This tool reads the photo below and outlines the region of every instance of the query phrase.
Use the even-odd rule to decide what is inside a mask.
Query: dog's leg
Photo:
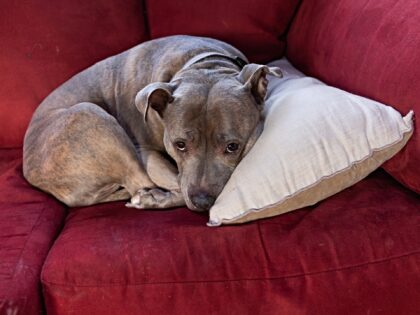
[[[24,167],[24,174],[30,183],[51,194],[69,206],[84,206],[109,201],[127,199],[135,194],[141,189],[152,189],[157,186],[150,180],[137,156],[134,145],[116,119],[100,107],[91,103],[81,103],[64,110],[59,110],[49,116],[48,121],[35,121],[28,132],[25,140]]]
[[[147,173],[151,179],[159,188],[145,189],[141,189],[132,197],[131,202],[127,204],[128,207],[143,208],[168,208],[186,205],[178,183],[178,171],[176,167],[160,153],[156,151],[146,150],[140,150],[140,156]]]
[[[121,187],[119,187],[119,188],[108,196],[104,198],[101,202],[110,202],[115,201],[126,200],[130,199],[131,195],[125,188]]]

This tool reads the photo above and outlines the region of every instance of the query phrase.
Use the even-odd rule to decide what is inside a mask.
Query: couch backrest
[[[145,0],[151,38],[155,38],[177,34],[187,34],[201,36],[209,36],[223,40],[233,45],[242,51],[252,62],[265,63],[283,56],[287,28],[297,8],[299,0],[214,0],[208,1],[186,0],[169,1],[165,0]]]
[[[97,61],[126,49],[148,38],[143,19],[143,8],[139,0],[98,0],[92,1],[74,0],[45,1],[2,1],[0,17],[0,147],[18,147],[22,145],[23,136],[33,112],[40,102],[55,88],[73,75]]]
[[[303,0],[297,15],[292,24],[288,37],[287,55],[296,66],[307,74],[315,76],[332,85],[379,101],[394,107],[404,114],[413,108],[418,118],[420,114],[420,1],[416,0],[397,1],[393,0],[370,1],[366,0]],[[417,119],[415,133],[404,150],[384,165],[385,169],[403,184],[420,193],[420,143],[419,124]]]

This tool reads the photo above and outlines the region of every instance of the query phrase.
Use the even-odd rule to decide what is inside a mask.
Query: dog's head
[[[254,144],[261,132],[263,126],[261,114],[267,90],[267,74],[281,76],[280,69],[254,64],[248,64],[238,73],[228,73],[216,77],[204,71],[189,71],[167,83],[152,83],[141,90],[136,97],[136,105],[147,121],[149,115],[155,115],[154,119],[162,122],[164,130],[164,144],[167,152],[175,161],[178,167],[180,187],[187,205],[191,209],[197,211],[207,210],[211,207],[239,162]]]

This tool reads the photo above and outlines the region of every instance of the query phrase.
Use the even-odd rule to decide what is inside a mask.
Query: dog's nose
[[[211,195],[203,191],[199,191],[191,196],[191,200],[195,207],[197,207],[199,210],[204,211],[209,210],[212,205],[213,205],[215,201],[215,197],[211,196]]]

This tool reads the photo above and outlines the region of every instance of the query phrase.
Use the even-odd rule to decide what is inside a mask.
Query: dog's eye
[[[232,153],[238,150],[239,146],[237,143],[229,143],[226,148],[225,152],[228,153]]]
[[[179,141],[175,142],[175,144],[176,148],[180,151],[184,151],[186,150],[186,146],[185,142],[181,141]]]

